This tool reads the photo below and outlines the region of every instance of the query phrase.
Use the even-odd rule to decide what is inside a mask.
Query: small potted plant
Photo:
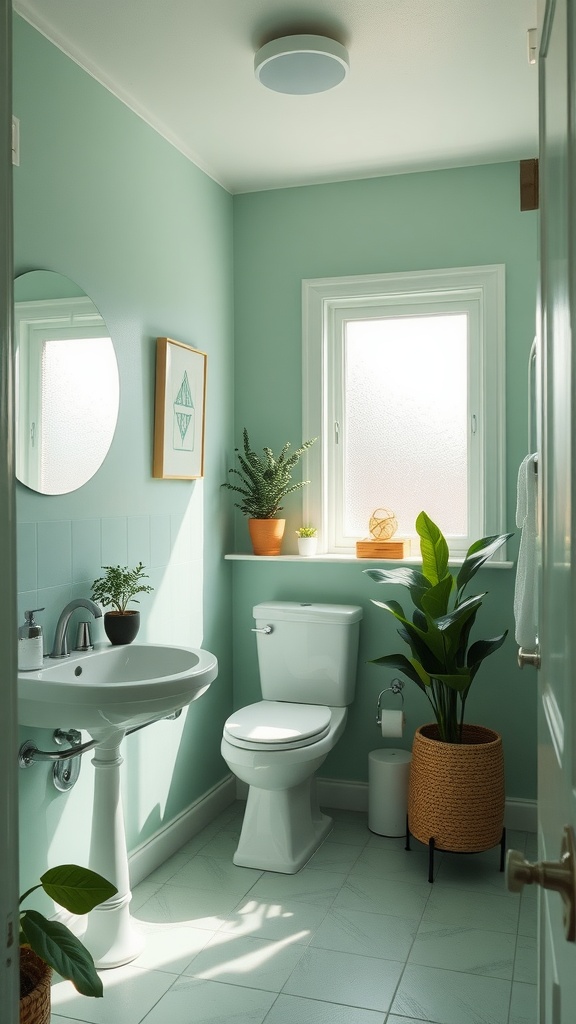
[[[224,486],[240,494],[242,499],[234,504],[248,517],[248,525],[254,553],[258,555],[276,555],[280,553],[286,520],[278,518],[277,513],[282,510],[281,502],[289,494],[305,486],[309,481],[291,483],[292,471],[305,451],[313,445],[316,439],[303,442],[301,447],[288,455],[291,444],[287,441],[277,458],[268,446],[263,449],[264,457],[258,456],[251,448],[248,434],[245,427],[243,433],[243,453],[235,449],[241,469],[232,468],[228,472],[238,478],[240,483],[225,482]]]
[[[144,571],[144,567],[141,562],[132,569],[118,565],[114,566],[103,566],[106,575],[95,580],[92,586],[92,599],[106,608],[111,606],[112,610],[104,614],[104,629],[112,645],[128,644],[134,640],[140,627],[140,611],[127,608],[129,602],[138,603],[135,594],[152,592],[154,588],[141,582],[149,577]]]
[[[316,555],[317,545],[317,531],[315,527],[309,526],[301,526],[296,532],[298,540],[298,551],[301,556],[310,557]]]
[[[485,594],[465,596],[466,587],[478,570],[512,534],[484,537],[471,545],[456,577],[448,569],[448,545],[441,531],[423,511],[415,520],[422,554],[422,571],[405,566],[385,570],[373,569],[362,570],[377,583],[404,585],[408,590],[415,609],[410,619],[397,601],[372,601],[400,623],[399,635],[409,646],[409,654],[387,654],[374,660],[374,664],[399,670],[417,685],[430,702],[436,722],[419,727],[414,736],[409,791],[409,830],[421,841],[448,850],[472,852],[495,847],[502,837],[504,804],[504,778],[501,736],[489,728],[464,723],[466,702],[473,681],[484,660],[503,645],[508,631],[490,639],[471,641],[471,631]]]
[[[52,970],[72,982],[79,993],[100,998],[103,994],[102,983],[96,971],[91,954],[77,937],[62,923],[47,918],[35,910],[27,909],[20,912],[20,1024],[50,1024],[50,983]],[[42,876],[39,883],[26,891],[20,898],[20,904],[36,890],[42,888],[53,901],[73,914],[85,914],[117,893],[117,888],[92,870],[75,865],[61,865],[47,870]]]

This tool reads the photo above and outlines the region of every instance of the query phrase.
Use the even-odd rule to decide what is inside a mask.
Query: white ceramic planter
[[[297,537],[298,547],[298,551],[300,556],[310,557],[316,555],[318,541],[317,537]]]

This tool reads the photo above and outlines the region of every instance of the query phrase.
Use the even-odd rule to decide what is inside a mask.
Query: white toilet
[[[332,828],[332,819],[320,812],[314,790],[314,775],[344,731],[348,707],[355,693],[359,626],[363,611],[359,606],[282,602],[256,604],[253,611],[263,701],[242,708],[229,717],[224,726],[221,753],[233,773],[250,787],[239,844],[233,859],[237,865],[294,874],[304,865]]]

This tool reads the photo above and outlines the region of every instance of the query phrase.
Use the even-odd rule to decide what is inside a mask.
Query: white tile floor
[[[472,856],[437,854],[435,883],[427,883],[427,850],[414,840],[412,852],[404,852],[404,840],[385,839],[368,832],[366,814],[334,810],[335,828],[311,861],[295,876],[235,867],[232,862],[244,805],[236,803],[135,889],[132,907],[146,936],[145,952],[129,966],[102,973],[105,995],[99,1001],[79,996],[67,981],[54,983],[52,1024],[80,1021],[97,1024],[339,1024],[536,1024],[536,896],[529,890],[519,896],[508,893],[499,867],[499,849]],[[535,859],[535,836],[512,832],[507,843]]]

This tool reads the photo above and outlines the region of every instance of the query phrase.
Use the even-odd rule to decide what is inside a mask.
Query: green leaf
[[[416,529],[421,539],[420,545],[422,558],[422,569],[424,575],[434,586],[444,579],[448,570],[448,546],[443,534],[436,524],[422,511],[416,519]]]
[[[377,659],[373,659],[371,663],[376,665],[383,666],[392,667],[402,672],[422,690],[425,691],[426,685],[429,685],[429,678],[415,662],[404,655],[400,654],[396,655],[387,655]],[[428,683],[424,682],[428,678]]]
[[[375,599],[371,599],[371,603],[380,608],[391,613],[395,618],[403,623],[407,622],[402,606],[397,602],[394,601],[382,602]]]
[[[41,876],[40,881],[45,892],[58,904],[74,914],[86,914],[96,906],[115,895],[118,891],[116,887],[94,871],[77,865],[58,865],[49,869]]]
[[[434,626],[426,631],[422,631],[409,622],[403,630],[398,631],[408,643],[413,657],[420,662],[424,671],[429,675],[435,675],[444,668],[444,648],[442,636]]]
[[[466,690],[469,686],[470,682],[470,674],[467,669],[463,669],[461,673],[445,674],[438,674],[434,677],[452,690],[459,692]]]
[[[497,637],[485,640],[478,640],[469,648],[467,659],[467,665],[471,668],[477,668],[482,664],[483,660],[500,648],[503,644],[508,634],[508,629],[503,634]]]
[[[410,646],[413,655],[421,661],[425,672],[432,674],[443,667],[443,641],[433,621],[426,619],[427,631],[421,629],[407,619],[400,604],[396,602],[380,602],[372,599],[373,604],[389,612],[405,627],[399,631],[401,636]]]
[[[425,613],[433,618],[437,618],[446,615],[448,611],[448,604],[451,592],[454,586],[454,579],[449,572],[440,582],[433,586],[425,593],[422,599],[422,608]]]
[[[458,591],[462,591],[478,570],[513,534],[508,533],[503,535],[495,535],[482,538],[472,544],[468,550],[466,557],[461,567],[457,577],[457,585]]]
[[[445,648],[445,661],[446,667],[457,667],[457,658],[462,647],[462,634],[469,619],[475,615],[482,602],[483,595],[478,595],[467,600],[445,616],[436,620],[437,626],[444,638]]]
[[[479,608],[486,594],[471,596],[467,600],[456,607],[450,612],[440,617],[435,621],[439,630],[444,631],[448,630],[453,625],[465,620],[471,612]]]
[[[456,663],[460,666],[467,664],[466,652],[467,652],[470,634],[476,619],[478,608],[465,620],[462,626],[458,640],[458,646],[455,655]]]
[[[428,628],[428,621],[425,614],[419,609],[415,609],[413,616],[413,622],[416,627],[425,632]]]
[[[102,982],[96,972],[92,956],[66,926],[58,922],[50,921],[34,910],[26,910],[21,915],[20,924],[26,940],[33,950],[62,977],[70,980],[81,994],[88,996],[101,997],[103,993]]]
[[[377,583],[403,585],[409,589],[413,603],[416,607],[421,608],[423,594],[429,590],[431,584],[429,580],[418,570],[407,567],[397,567],[389,570],[373,569],[361,570]]]

